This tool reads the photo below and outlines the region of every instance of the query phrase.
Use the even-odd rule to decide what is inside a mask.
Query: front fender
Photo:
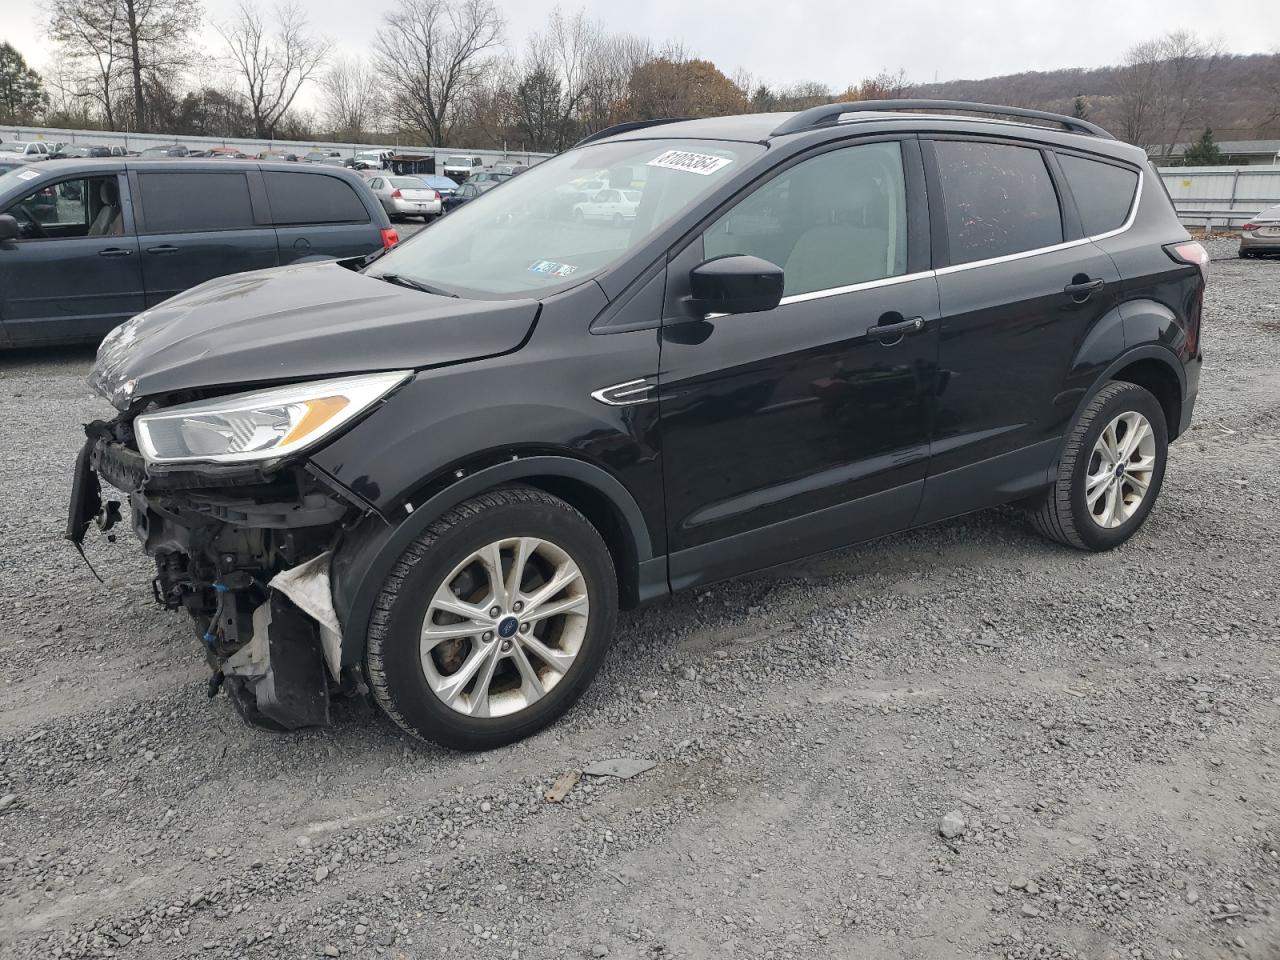
[[[552,477],[565,479],[586,485],[606,500],[622,520],[636,564],[637,590],[641,599],[649,599],[666,589],[665,558],[655,558],[652,541],[642,511],[628,490],[603,468],[571,457],[535,456],[506,461],[472,472],[421,502],[397,524],[371,512],[354,528],[346,532],[332,559],[331,586],[335,608],[343,628],[342,663],[345,668],[359,663],[365,650],[366,631],[379,591],[393,567],[410,543],[447,510],[480,493],[499,485]]]

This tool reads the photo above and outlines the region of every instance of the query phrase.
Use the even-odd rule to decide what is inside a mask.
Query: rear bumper
[[[439,215],[442,211],[442,201],[429,200],[423,201],[412,201],[395,198],[392,202],[395,214],[404,215]]]
[[[1280,252],[1280,236],[1263,236],[1256,232],[1246,232],[1241,234],[1240,251],[1259,252],[1271,251]]]

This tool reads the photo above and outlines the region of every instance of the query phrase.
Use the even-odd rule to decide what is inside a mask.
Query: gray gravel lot
[[[59,536],[80,423],[105,412],[85,385],[91,350],[0,354],[0,488],[6,493],[0,556],[0,956],[11,957],[766,958],[1280,958],[1280,736],[1280,590],[1280,262],[1213,263],[1204,334],[1207,363],[1194,428],[1174,449],[1161,500],[1143,533],[1115,553],[1090,557],[1041,541],[1012,510],[985,513],[728,583],[622,618],[620,634],[597,684],[565,721],[525,743],[481,756],[453,755],[411,742],[364,701],[340,704],[331,729],[277,736],[242,726],[225,699],[205,700],[205,670],[189,624],[152,606],[149,568],[130,534],[88,545],[101,585]],[[558,805],[541,796],[563,773],[614,757],[648,758],[657,766],[631,780],[584,777]]]

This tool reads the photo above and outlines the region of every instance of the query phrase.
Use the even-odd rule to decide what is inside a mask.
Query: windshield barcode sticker
[[[678,150],[669,150],[649,161],[646,165],[705,175],[709,175],[730,164],[733,160],[729,158]]]
[[[33,179],[39,176],[39,172],[35,170],[24,170],[16,174],[16,178],[23,180]]]
[[[563,264],[553,261],[541,260],[535,262],[528,268],[529,272],[560,277],[567,277],[576,272],[576,265]]]

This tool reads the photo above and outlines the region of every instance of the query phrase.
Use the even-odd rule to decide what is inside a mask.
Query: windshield
[[[668,139],[627,141],[592,145],[551,158],[455,210],[438,223],[380,257],[369,269],[370,275],[397,274],[425,284],[477,298],[535,293],[564,288],[613,265],[631,250],[638,247],[687,206],[716,187],[765,148],[749,143]],[[607,188],[624,189],[627,199],[626,215],[591,202],[597,191]]]
[[[448,165],[467,166],[471,166],[473,162],[473,158],[466,156],[451,156],[446,159],[445,163]]]

